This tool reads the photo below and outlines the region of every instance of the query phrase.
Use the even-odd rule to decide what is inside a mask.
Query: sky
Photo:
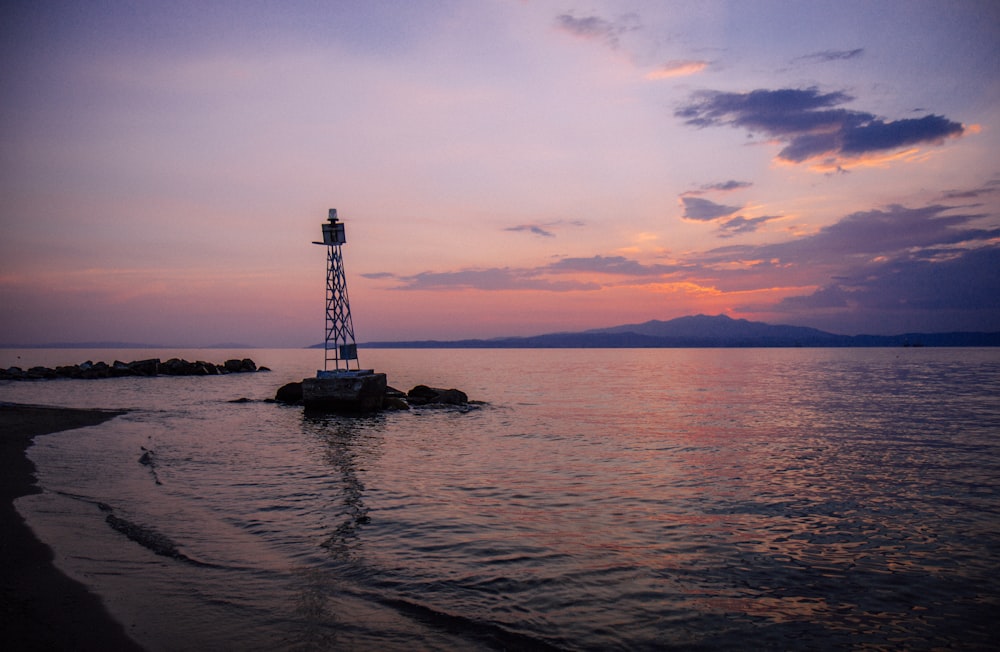
[[[482,338],[580,330],[703,314],[813,327],[842,334],[1000,330],[1000,5],[992,0],[851,2],[518,0],[61,2],[3,2],[0,20],[0,344],[121,341],[183,346],[304,346],[323,341],[326,261],[320,230],[330,208],[337,208],[348,237],[342,250],[357,341]]]

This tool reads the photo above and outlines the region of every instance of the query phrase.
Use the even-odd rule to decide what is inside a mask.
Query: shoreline
[[[53,551],[34,534],[12,503],[16,498],[40,492],[34,475],[35,467],[25,453],[36,436],[95,425],[121,415],[123,411],[66,408],[0,403],[0,533],[0,630],[7,645],[19,650],[101,650],[142,651],[141,647],[128,636],[123,625],[112,618],[99,597],[89,592],[84,585],[62,573],[54,564]]]

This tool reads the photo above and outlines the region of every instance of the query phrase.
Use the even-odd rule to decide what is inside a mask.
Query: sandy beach
[[[8,650],[142,650],[126,634],[124,628],[110,617],[100,600],[81,584],[61,573],[54,565],[52,550],[37,538],[14,507],[13,502],[17,497],[40,492],[35,482],[33,463],[26,457],[26,450],[35,436],[94,425],[117,416],[122,412],[5,404],[0,404],[0,569],[0,633]]]

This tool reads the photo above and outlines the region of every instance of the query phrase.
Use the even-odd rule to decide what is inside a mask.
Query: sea
[[[391,386],[404,391],[417,384],[464,390],[475,402],[466,408],[422,408],[362,417],[315,415],[269,401],[281,385],[314,375],[323,358],[317,350],[2,350],[0,367],[175,357],[214,362],[248,357],[271,372],[218,376],[0,382],[0,401],[129,411],[101,425],[36,438],[30,452],[43,493],[18,499],[15,506],[52,550],[59,568],[94,591],[135,640],[149,650],[989,650],[1000,641],[1000,348],[902,348],[360,350],[361,365],[387,374]]]

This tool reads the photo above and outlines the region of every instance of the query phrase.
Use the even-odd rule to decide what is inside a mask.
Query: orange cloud
[[[674,60],[667,63],[657,69],[646,74],[645,78],[649,80],[658,80],[691,75],[699,73],[709,65],[709,62],[698,60]]]
[[[929,156],[929,152],[922,152],[917,148],[911,148],[905,150],[887,153],[870,153],[857,157],[850,158],[846,157],[817,157],[816,162],[808,166],[812,171],[824,173],[843,171],[864,168],[885,168],[894,162],[913,162],[924,159]],[[781,159],[775,159],[780,163]]]

